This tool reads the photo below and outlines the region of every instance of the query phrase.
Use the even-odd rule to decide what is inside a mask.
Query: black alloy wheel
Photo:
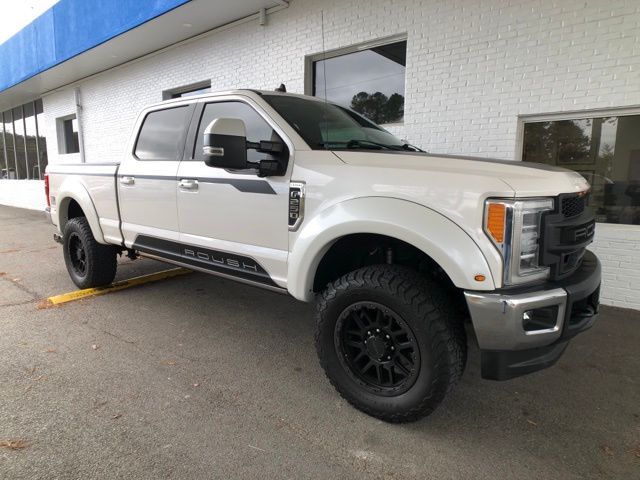
[[[409,389],[414,383],[419,373],[421,360],[418,342],[410,326],[394,311],[379,303],[366,301],[352,304],[341,313],[335,326],[334,339],[336,351],[343,353],[340,358],[342,366],[352,378],[371,391],[380,395],[398,395]]]
[[[68,241],[68,248],[71,265],[75,273],[80,277],[86,276],[87,268],[87,256],[86,249],[80,237],[77,233],[74,232],[70,234]]]
[[[92,233],[88,220],[84,217],[76,217],[67,221],[63,229],[63,251],[65,262],[69,275],[78,288],[90,288],[108,285],[112,282],[115,276],[117,267],[117,251],[115,246],[98,243]]]
[[[406,267],[385,264],[365,267],[352,271],[328,284],[326,288],[317,298],[317,317],[315,343],[320,362],[330,382],[343,397],[357,408],[370,415],[389,422],[409,422],[430,414],[440,403],[461,377],[466,360],[467,348],[463,317],[455,306],[455,299],[450,292],[437,283]]]

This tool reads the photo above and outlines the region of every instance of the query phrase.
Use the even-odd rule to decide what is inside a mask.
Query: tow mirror
[[[244,122],[240,119],[228,118],[216,118],[206,128],[204,132],[203,149],[204,161],[207,166],[227,169],[240,170],[248,168],[247,159],[247,152],[246,129]]]

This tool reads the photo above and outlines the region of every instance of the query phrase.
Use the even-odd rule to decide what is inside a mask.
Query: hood
[[[407,170],[407,174],[411,175],[410,171],[425,173],[442,173],[457,174],[466,177],[500,180],[514,192],[516,197],[545,196],[555,196],[562,193],[578,192],[588,190],[590,184],[577,172],[558,167],[536,163],[462,156],[440,155],[426,153],[389,151],[351,151],[337,150],[333,152],[348,165]]]

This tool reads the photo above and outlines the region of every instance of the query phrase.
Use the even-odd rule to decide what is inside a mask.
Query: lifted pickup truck
[[[586,248],[594,235],[594,216],[586,205],[589,185],[578,173],[538,164],[430,154],[403,142],[355,112],[315,98],[275,92],[240,90],[167,101],[147,108],[140,115],[121,163],[49,164],[46,185],[51,218],[57,229],[69,275],[79,288],[107,285],[115,278],[117,254],[145,256],[287,294],[299,300],[317,303],[316,347],[319,360],[332,384],[346,400],[370,415],[392,422],[412,421],[433,411],[462,375],[467,355],[468,336],[480,345],[482,377],[503,380],[549,367],[561,356],[570,338],[594,324],[598,309],[600,263]]]

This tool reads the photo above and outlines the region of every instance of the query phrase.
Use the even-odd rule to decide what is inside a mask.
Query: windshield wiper
[[[405,143],[400,146],[401,149],[409,151],[412,151],[425,153],[425,151],[414,145],[407,143]]]
[[[424,152],[425,151],[413,145],[406,143],[399,145],[391,145],[369,140],[364,140],[351,139],[353,140],[346,141],[320,142],[319,146],[325,147],[335,145],[341,145],[337,148],[363,148],[384,149],[402,151]]]
[[[335,145],[340,145],[339,149],[340,148],[362,148],[385,149],[396,150],[395,146],[388,145],[381,143],[373,141],[367,140],[359,140],[353,139],[348,141],[333,141],[321,142],[317,145],[324,147]]]

